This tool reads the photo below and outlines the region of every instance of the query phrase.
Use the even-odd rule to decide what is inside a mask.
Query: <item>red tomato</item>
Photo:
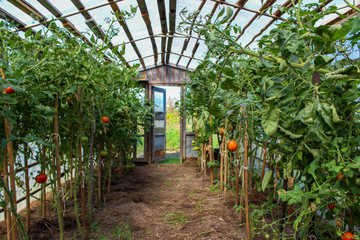
[[[46,182],[47,178],[47,175],[43,173],[41,175],[40,173],[37,177],[36,175],[35,181],[38,183],[42,183]]]
[[[229,141],[227,145],[229,150],[231,151],[235,151],[237,149],[238,145],[236,141],[234,140],[230,140],[232,141]]]
[[[9,86],[10,87],[6,88],[6,92],[7,94],[11,94],[15,92],[14,89],[13,89]]]
[[[328,207],[331,211],[332,210],[335,208],[335,203],[331,204],[329,204]]]
[[[343,174],[338,174],[336,177],[337,180],[340,180],[340,182],[343,182],[345,178]]]
[[[223,130],[224,132],[224,128],[222,126],[219,131],[218,131],[220,135],[223,135],[224,134]]]
[[[108,123],[109,122],[109,118],[105,116],[104,117],[103,115],[102,120],[104,123]]]
[[[1,167],[0,170],[0,175],[2,175],[3,171]]]
[[[354,239],[354,234],[353,234],[349,232],[345,232],[342,236],[342,240],[354,240],[355,238]]]
[[[116,167],[114,171],[117,172],[119,172],[121,170],[117,168]]]

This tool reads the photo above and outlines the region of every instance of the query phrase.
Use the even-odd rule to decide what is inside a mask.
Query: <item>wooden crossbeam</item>
[[[5,20],[9,22],[11,22],[18,28],[22,28],[27,25],[20,20],[9,13],[2,8],[0,6],[0,18]],[[32,31],[34,35],[36,33],[33,29]],[[24,32],[28,31],[25,28]]]
[[[260,30],[260,32],[255,35],[250,42],[245,45],[245,48],[249,46],[252,42],[271,26],[276,20],[274,17],[267,25]],[[320,12],[321,11],[323,7],[327,5],[333,1],[334,0],[328,0],[319,5],[321,6],[314,10]],[[291,8],[293,5],[291,0],[288,0],[284,3],[283,3],[281,7]],[[280,17],[285,13],[279,9],[272,14],[279,17]],[[298,2],[298,0],[294,0],[294,3],[297,4]]]
[[[238,41],[241,36],[243,35],[246,30],[255,20],[260,14],[255,14],[253,18],[243,27],[241,32],[238,36],[235,41]],[[267,8],[273,5],[276,1],[277,0],[267,0],[261,7],[259,10],[259,12],[261,12]]]
[[[167,33],[167,26],[166,13],[165,4],[164,0],[159,0],[157,1],[158,5],[158,9],[160,18],[162,33],[162,34],[166,35]],[[161,61],[163,65],[165,62],[165,54],[166,42],[166,38],[161,38]]]
[[[158,52],[155,40],[151,22],[149,16],[145,0],[137,0],[142,16],[147,28],[149,36],[151,41],[154,54],[154,64],[156,65],[158,61]]]
[[[220,0],[218,3],[217,1],[213,7],[208,19],[207,18],[207,22],[211,22],[211,20],[214,14],[220,3],[225,2],[225,0]],[[187,64],[186,68],[188,68],[188,67],[193,59],[194,56],[199,46],[199,39],[197,39],[196,44],[195,42],[194,48],[192,52],[192,58],[190,58],[188,63]]]
[[[239,6],[236,10],[232,17],[230,19],[226,27],[225,28],[226,30],[235,19],[243,7],[244,7],[248,0],[240,0],[235,4]]]
[[[8,2],[9,2],[15,6],[19,9],[26,13],[28,15],[32,17],[41,22],[42,21],[47,20],[46,17],[33,7],[31,5],[24,1],[20,0],[8,0]]]
[[[351,8],[352,9],[350,9],[343,14],[343,15],[347,15],[348,17],[344,18],[346,19],[339,17],[341,16],[339,16],[332,20],[326,23],[326,25],[332,25],[339,24],[347,20],[358,13],[357,11]],[[360,8],[360,4],[359,4],[355,7]]]
[[[176,19],[176,0],[170,0],[170,5],[169,10],[170,8],[169,17],[169,34],[172,35],[175,33]],[[168,64],[170,59],[170,54],[172,46],[173,38],[174,37],[169,37],[168,40],[167,49],[166,60],[166,64]]]
[[[189,42],[192,34],[192,29],[199,14],[206,2],[206,0],[203,0],[200,4],[200,5],[196,13],[195,14],[191,25],[188,39],[185,40],[184,43],[183,47],[181,51],[181,55],[180,55],[176,64],[177,67],[182,57],[184,52],[187,48]]]
[[[205,60],[203,59],[196,58],[191,56],[183,55],[183,57],[188,58],[192,58],[194,60],[201,61]],[[145,56],[142,58],[144,59],[152,57],[154,57],[154,56],[152,53],[151,55]],[[180,56],[180,54],[179,53],[171,52],[170,53],[170,54],[178,56]],[[128,61],[129,63],[137,61],[139,59],[133,59]],[[158,53],[161,54],[161,53],[162,52]]]
[[[119,23],[123,29],[129,40],[134,50],[137,55],[141,65],[142,65],[143,68],[146,68],[144,61],[140,52],[134,40],[126,22],[123,15],[120,10],[117,4],[118,3],[113,2],[113,0],[109,0],[107,1],[112,3],[110,5],[112,9],[112,10],[119,15],[118,19]]]
[[[97,37],[103,40],[103,41],[107,41],[106,36],[102,29],[101,28],[87,11],[82,11],[86,9],[85,8],[83,4],[82,4],[80,0],[71,0],[71,1],[81,13],[85,19],[85,22],[87,25]],[[115,54],[123,63],[125,63],[127,67],[130,67],[129,63],[126,60],[120,53],[118,50]],[[110,49],[114,49],[116,47],[109,41],[107,42],[105,42],[109,45]]]
[[[273,19],[275,18],[271,19],[267,25],[261,29],[259,33],[255,35],[252,39],[245,47],[245,48],[249,46],[252,42],[272,25],[276,20],[277,19]],[[281,7],[284,7],[289,8],[293,6],[291,0],[289,0],[284,3],[283,3]],[[275,17],[276,16],[277,16],[281,17],[285,12],[279,10],[279,9],[274,12]],[[298,0],[295,0],[294,3],[297,4]]]

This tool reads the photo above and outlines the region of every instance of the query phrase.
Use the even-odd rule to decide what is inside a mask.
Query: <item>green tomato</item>
[[[108,156],[108,152],[105,150],[103,150],[100,152],[101,156],[105,156],[104,157]]]
[[[356,185],[359,186],[360,186],[360,178],[356,178]]]
[[[84,136],[81,137],[81,142],[85,143],[89,141],[88,137]]]

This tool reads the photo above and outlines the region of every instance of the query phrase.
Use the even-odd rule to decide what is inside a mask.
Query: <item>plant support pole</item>
[[[11,235],[14,240],[18,239],[17,228],[17,220],[15,214],[17,211],[16,191],[15,178],[15,168],[14,170],[15,162],[13,150],[13,144],[11,140],[10,141],[9,136],[11,136],[11,125],[9,121],[5,118],[4,117],[6,139],[8,140],[7,147],[9,162],[9,163],[10,185],[12,193],[14,208],[14,212],[11,219],[12,221],[12,226],[11,230],[12,234]],[[0,69],[0,73],[2,78],[5,79],[5,71],[4,69]],[[3,94],[7,94],[4,88],[3,93]],[[8,108],[7,104],[3,107]]]

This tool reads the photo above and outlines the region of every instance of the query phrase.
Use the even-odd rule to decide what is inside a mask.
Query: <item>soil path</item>
[[[106,203],[100,208],[95,210],[96,219],[99,223],[98,227],[103,236],[109,239],[122,239],[126,239],[126,234],[131,235],[137,240],[169,239],[211,239],[215,240],[222,239],[244,239],[245,233],[245,228],[240,226],[231,201],[225,202],[222,192],[217,192],[209,188],[209,180],[204,178],[202,174],[196,166],[175,164],[154,164],[138,166],[130,171],[117,185],[112,186],[112,192],[106,195]]]

